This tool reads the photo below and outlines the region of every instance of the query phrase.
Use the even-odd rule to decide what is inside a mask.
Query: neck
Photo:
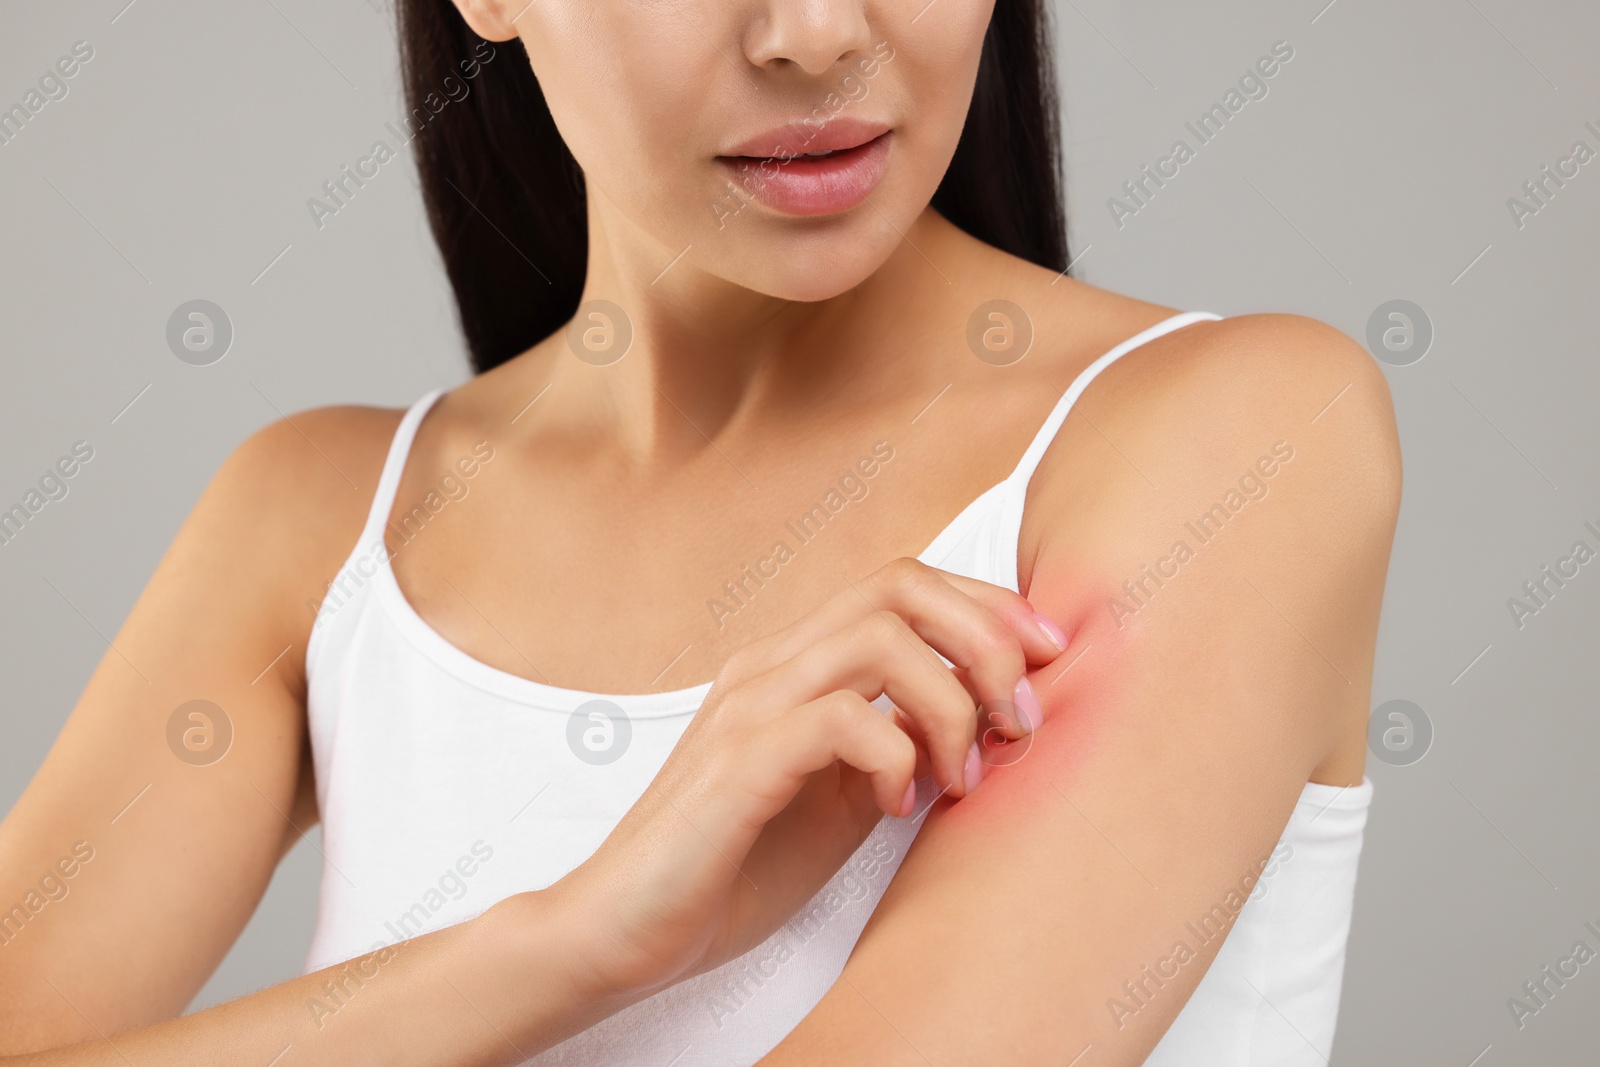
[[[683,248],[667,248],[621,218],[593,191],[588,209],[590,241],[585,283],[574,327],[551,339],[550,399],[561,397],[561,408],[604,420],[608,439],[641,461],[667,461],[701,450],[738,424],[781,424],[786,418],[815,417],[820,405],[879,396],[885,388],[901,392],[927,372],[926,357],[913,331],[949,282],[931,264],[959,231],[930,208],[917,218],[891,257],[858,286],[837,295],[812,301],[783,299],[760,293],[700,270]],[[576,357],[567,336],[591,330],[587,360]],[[628,335],[625,354],[611,362],[616,344]],[[606,301],[615,308],[589,309],[594,301]]]

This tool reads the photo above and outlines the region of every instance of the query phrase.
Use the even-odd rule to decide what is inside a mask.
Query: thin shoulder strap
[[[438,388],[424,395],[410,406],[398,424],[381,473],[360,543],[368,544],[376,537],[380,537],[392,507],[409,453],[421,421],[445,390]]]
[[[1173,316],[1129,338],[1098,358],[1079,374],[1056,404],[1012,473],[1002,485],[1000,506],[991,544],[994,551],[993,565],[997,583],[1021,592],[1018,569],[1018,554],[1022,521],[1028,487],[1034,473],[1073,405],[1094,378],[1115,360],[1149,342],[1198,321],[1219,320],[1221,316],[1208,312],[1185,312]]]
[[[1098,358],[1082,371],[1068,387],[1032,441],[1008,480],[1025,489],[1048,448],[1064,423],[1072,406],[1096,376],[1117,359],[1149,342],[1198,321],[1218,320],[1222,317],[1210,312],[1192,311],[1177,314],[1127,339]]]

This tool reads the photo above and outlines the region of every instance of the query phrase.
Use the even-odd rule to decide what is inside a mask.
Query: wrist
[[[562,1017],[581,1021],[571,1032],[584,1029],[641,997],[623,988],[596,965],[597,949],[608,936],[600,918],[580,906],[581,900],[562,881],[544,889],[522,892],[502,900],[473,920],[483,927],[483,934],[503,963],[503,971],[511,981],[542,990],[537,1002],[550,1002]]]

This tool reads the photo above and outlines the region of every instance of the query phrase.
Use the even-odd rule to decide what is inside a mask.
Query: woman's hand
[[[596,999],[635,999],[732,958],[756,945],[815,893],[870,833],[881,814],[911,815],[915,775],[930,767],[937,784],[956,798],[969,794],[983,777],[979,736],[990,732],[1014,741],[1038,726],[1041,711],[1024,671],[1059,656],[1066,642],[1060,631],[1016,593],[903,558],[888,564],[787,628],[746,647],[730,658],[698,712],[653,782],[593,856],[541,895],[599,937],[584,962],[581,982]],[[896,709],[888,715],[870,702],[886,694]]]

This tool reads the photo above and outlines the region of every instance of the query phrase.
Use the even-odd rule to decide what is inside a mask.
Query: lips
[[[885,124],[852,118],[836,119],[820,127],[796,123],[763,133],[736,146],[734,150],[715,159],[741,192],[778,211],[795,216],[818,216],[846,211],[864,201],[881,180],[886,170],[893,133]]]
[[[859,147],[889,131],[888,124],[852,117],[835,117],[822,123],[800,120],[765,131],[728,149],[719,158],[731,157],[779,159],[797,155],[844,150]]]

